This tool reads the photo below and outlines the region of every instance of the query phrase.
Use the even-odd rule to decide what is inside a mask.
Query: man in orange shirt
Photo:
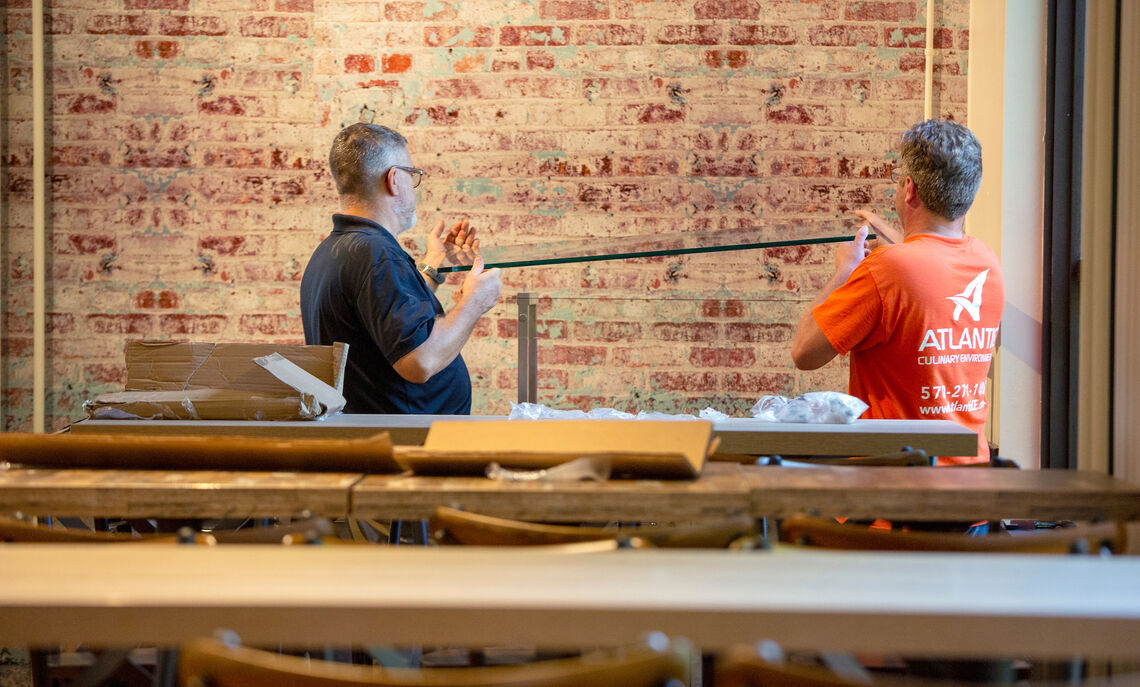
[[[867,243],[868,226],[861,226],[853,242],[841,245],[836,254],[836,272],[799,321],[791,355],[798,369],[818,369],[839,354],[851,355],[849,393],[870,404],[864,417],[896,419],[949,419],[979,433],[978,455],[938,459],[941,464],[989,461],[989,450],[983,432],[987,411],[986,384],[1004,304],[1004,287],[999,260],[979,239],[964,235],[964,217],[981,183],[981,147],[974,134],[953,121],[928,120],[912,126],[902,137],[900,163],[891,173],[896,183],[895,207],[903,229],[901,235],[876,214],[862,210],[856,213],[873,227],[880,240]]]

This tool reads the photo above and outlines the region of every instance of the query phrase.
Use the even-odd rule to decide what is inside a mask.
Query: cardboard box
[[[326,346],[266,344],[143,341],[128,343],[125,350],[127,381],[123,392],[105,394],[84,403],[85,412],[94,419],[289,420],[316,419],[340,411],[346,402],[341,394],[348,347],[342,343]]]

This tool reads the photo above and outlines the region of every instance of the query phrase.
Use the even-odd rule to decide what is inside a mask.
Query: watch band
[[[418,269],[425,277],[438,285],[443,283],[447,280],[445,274],[440,274],[436,268],[425,263],[418,265]]]

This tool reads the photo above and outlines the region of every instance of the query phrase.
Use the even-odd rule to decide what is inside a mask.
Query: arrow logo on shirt
[[[957,322],[963,308],[975,322],[980,321],[980,311],[982,300],[982,292],[983,286],[990,270],[986,269],[977,275],[966,287],[962,293],[946,297],[956,304],[953,314],[953,319]]]

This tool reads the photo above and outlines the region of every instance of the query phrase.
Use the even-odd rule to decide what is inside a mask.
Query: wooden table
[[[1003,652],[1041,656],[1140,656],[1140,558],[814,552],[784,555],[761,552],[697,551],[622,551],[575,555],[525,550],[351,546],[347,547],[226,547],[98,545],[9,545],[0,547],[0,646],[81,643],[95,645],[172,644],[222,628],[234,629],[247,644],[295,643],[484,645],[509,641],[551,646],[626,644],[653,630],[689,639],[707,651],[767,638],[792,648],[990,655]]]
[[[720,439],[719,452],[754,455],[776,454],[791,455],[869,455],[897,451],[903,446],[921,449],[932,455],[975,455],[977,448],[976,434],[948,420],[861,420],[845,425],[818,425],[764,422],[749,418],[733,418],[714,422],[714,436]],[[320,421],[283,421],[279,422],[233,421],[91,420],[84,420],[71,426],[73,433],[218,434],[251,436],[329,438],[361,438],[386,430],[396,445],[421,445],[432,422],[439,420],[460,421],[504,420],[502,416],[407,415],[361,415],[336,415]]]
[[[342,516],[348,512],[350,488],[362,478],[361,474],[327,473],[112,470],[0,469],[0,515],[19,511],[29,515],[50,515],[64,517],[107,516],[127,517],[214,518],[236,518],[274,516],[296,516],[307,510],[313,514],[328,517]]]
[[[974,468],[868,468],[846,467],[792,468],[710,463],[699,480],[613,480],[602,483],[502,483],[479,477],[432,477],[322,473],[197,472],[12,469],[0,472],[0,514],[21,511],[30,515],[152,517],[230,517],[295,515],[304,510],[331,517],[350,513],[369,518],[417,519],[429,516],[437,506],[460,506],[474,512],[524,519],[551,521],[705,521],[739,517],[782,517],[798,511],[830,516],[924,520],[977,520],[1003,518],[1140,520],[1140,487],[1095,473]]]

